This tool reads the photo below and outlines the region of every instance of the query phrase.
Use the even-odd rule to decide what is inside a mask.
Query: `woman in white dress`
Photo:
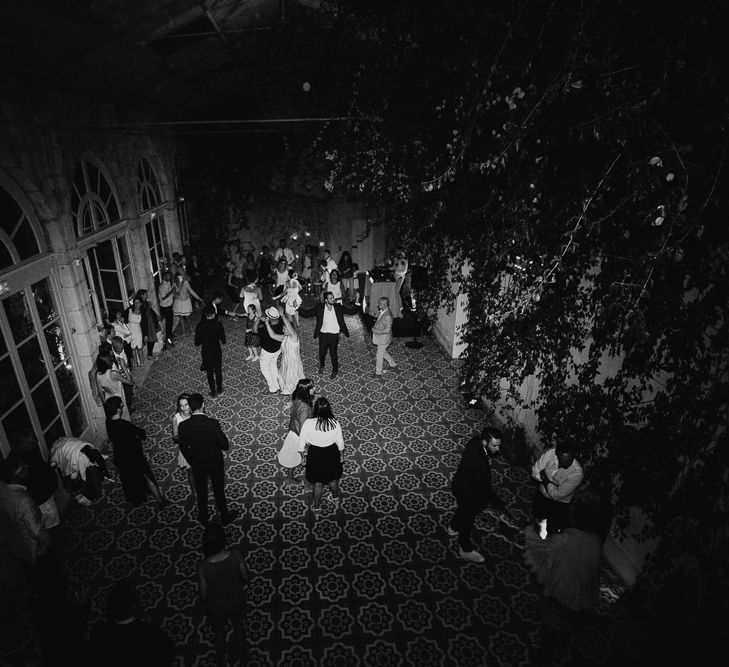
[[[133,301],[132,306],[127,313],[128,326],[131,333],[131,347],[133,355],[133,363],[135,367],[142,367],[142,355],[141,351],[146,341],[142,329],[142,302],[140,298],[135,297]]]
[[[278,382],[282,396],[292,394],[299,380],[305,377],[302,360],[300,354],[300,345],[299,338],[295,330],[288,317],[283,313],[281,317],[284,327],[284,338],[281,345],[280,364],[278,375]]]
[[[191,497],[195,497],[195,488],[192,468],[179,449],[179,436],[178,432],[180,423],[188,419],[191,415],[191,411],[188,403],[189,393],[181,393],[177,399],[177,410],[172,417],[172,436],[173,440],[178,446],[178,467],[183,470],[186,470],[188,479],[192,493]]]
[[[291,396],[292,400],[288,433],[278,454],[278,460],[281,466],[287,470],[284,485],[294,484],[299,481],[294,475],[295,468],[301,463],[302,457],[298,450],[299,442],[299,433],[304,422],[311,416],[314,392],[314,384],[311,379],[305,378],[298,381],[297,385]]]

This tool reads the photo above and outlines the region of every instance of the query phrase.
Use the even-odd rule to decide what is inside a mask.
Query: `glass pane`
[[[80,436],[87,424],[86,419],[81,405],[80,396],[73,401],[73,402],[66,410],[71,428],[72,435],[76,437]]]
[[[100,274],[104,294],[107,300],[122,300],[123,298],[119,281],[119,277],[116,271],[111,272],[109,271],[101,271]]]
[[[48,426],[53,419],[57,417],[59,413],[57,403],[51,387],[50,380],[47,380],[32,392],[33,401],[42,428]]]
[[[0,361],[0,414],[4,413],[21,398],[21,391],[9,356],[7,356]]]
[[[146,232],[148,247],[151,247],[155,245],[156,241],[153,228],[153,222],[146,223]]]
[[[25,403],[22,403],[2,420],[3,426],[8,437],[9,438],[13,438],[13,434],[21,429],[28,428],[32,429],[32,425],[28,411]]]
[[[44,335],[49,352],[52,359],[54,368],[60,363],[68,360],[69,354],[65,344],[63,332],[58,322],[49,326],[44,329]]]
[[[4,336],[1,330],[0,333],[0,356],[1,356],[7,352],[7,348]]]
[[[80,215],[81,219],[81,235],[89,233],[94,230],[94,224],[91,211],[91,204],[87,201],[82,202],[82,210]]]
[[[45,443],[48,450],[50,451],[54,442],[59,438],[64,437],[65,433],[63,423],[61,419],[57,418],[55,422],[45,431]]]
[[[31,318],[27,300],[23,290],[7,298],[2,302],[10,325],[15,343],[22,341],[34,332],[34,327]]]
[[[135,291],[134,281],[133,279],[132,270],[130,266],[124,267],[123,274],[128,298],[131,298]]]
[[[18,353],[28,384],[31,388],[47,375],[45,364],[42,358],[41,352],[37,337],[33,337],[27,342],[18,348]]]
[[[124,267],[130,264],[130,259],[127,240],[125,236],[121,236],[117,238],[119,254],[122,266]]]
[[[114,300],[110,300],[105,303],[105,312],[108,318],[112,313],[118,310],[125,311],[129,304],[119,301]]]
[[[48,279],[44,279],[32,285],[32,291],[40,318],[43,326],[49,323],[58,317],[58,313],[52,295],[50,283]]]
[[[109,221],[114,222],[120,219],[119,211],[117,205],[115,197],[110,193],[106,206],[108,213]]]
[[[0,270],[10,267],[14,264],[12,257],[6,245],[0,240]]]
[[[32,229],[29,221],[25,219],[13,239],[17,252],[22,260],[37,254],[41,251],[40,250],[36,237]]]
[[[116,263],[111,240],[100,242],[96,247],[96,256],[98,261],[99,269],[103,269],[116,271]]]
[[[70,366],[64,364],[58,367],[55,372],[59,387],[61,392],[63,403],[66,405],[77,392],[77,387],[74,375]]]
[[[108,216],[106,210],[102,204],[98,202],[94,201],[93,204],[94,216],[98,227],[103,227],[109,223]]]

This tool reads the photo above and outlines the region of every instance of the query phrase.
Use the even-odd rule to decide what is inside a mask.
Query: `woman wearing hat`
[[[277,363],[281,352],[281,344],[284,339],[284,326],[278,310],[274,307],[270,307],[265,311],[265,315],[261,320],[264,326],[259,329],[259,336],[261,348],[260,355],[260,369],[267,383],[267,390],[263,393],[271,396],[279,394],[278,373]]]

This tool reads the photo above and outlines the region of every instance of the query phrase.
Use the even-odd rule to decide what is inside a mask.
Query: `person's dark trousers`
[[[208,385],[211,393],[221,392],[223,391],[222,382],[222,358],[212,359],[203,358],[203,363],[207,376]]]
[[[133,386],[128,384],[122,383],[125,399],[126,404],[130,411],[134,410],[134,406],[133,402],[134,398],[134,390]]]
[[[160,310],[161,318],[164,320],[165,342],[168,346],[172,341],[173,308],[172,305],[168,307],[161,307]]]
[[[475,548],[471,540],[471,535],[476,516],[486,507],[481,504],[473,504],[457,499],[457,508],[451,522],[451,529],[458,532],[458,541],[462,551],[469,552]]]
[[[338,371],[338,350],[339,334],[325,333],[319,332],[319,363],[320,367],[324,367],[326,356],[328,351],[330,355],[332,366],[332,371]]]
[[[537,489],[534,495],[532,505],[532,510],[533,516],[536,521],[547,520],[547,531],[548,535],[552,535],[564,529],[568,525],[569,513],[569,504],[556,501],[547,498]]]
[[[147,342],[147,353],[149,357],[153,356],[153,350],[156,342],[156,338],[150,342]]]
[[[207,523],[209,519],[208,504],[208,479],[210,479],[216,506],[221,520],[229,515],[226,501],[224,487],[225,478],[224,467],[222,464],[218,466],[208,467],[193,467],[193,476],[195,485],[199,516],[201,522]]]

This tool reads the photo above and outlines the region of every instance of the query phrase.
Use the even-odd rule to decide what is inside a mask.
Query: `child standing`
[[[299,327],[299,316],[298,309],[302,302],[300,295],[301,285],[298,280],[296,273],[291,272],[291,276],[286,286],[286,290],[281,300],[285,307],[285,314],[290,318],[297,328]]]
[[[258,333],[258,329],[260,324],[260,317],[256,310],[255,304],[250,304],[247,309],[247,313],[245,339],[245,345],[248,349],[248,355],[245,360],[248,361],[254,361],[259,359],[259,352],[258,348],[260,344]]]

